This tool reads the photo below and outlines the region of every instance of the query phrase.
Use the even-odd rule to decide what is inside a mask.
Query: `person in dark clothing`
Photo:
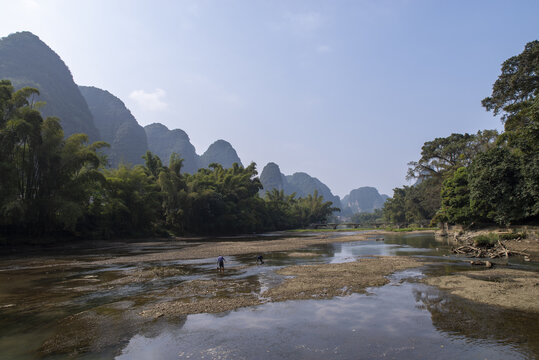
[[[224,265],[225,259],[222,255],[218,255],[220,256],[217,259],[217,263],[219,272],[223,272],[224,274]]]
[[[260,255],[257,257],[257,264],[264,264],[263,257],[264,256]]]

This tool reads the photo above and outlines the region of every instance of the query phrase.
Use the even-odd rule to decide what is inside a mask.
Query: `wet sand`
[[[444,276],[429,278],[425,280],[426,283],[444,290],[450,293],[478,303],[497,306],[510,309],[530,312],[539,313],[539,275],[537,272],[527,271],[505,268],[497,268],[483,271],[473,271]]]
[[[345,263],[299,266],[290,266],[277,271],[279,275],[294,276],[287,279],[280,285],[270,289],[265,295],[273,301],[281,301],[303,299],[327,299],[336,296],[343,296],[363,292],[367,287],[380,286],[387,284],[389,280],[385,277],[400,270],[421,266],[423,263],[410,257],[393,256],[389,257],[383,257],[367,258],[352,262]]]

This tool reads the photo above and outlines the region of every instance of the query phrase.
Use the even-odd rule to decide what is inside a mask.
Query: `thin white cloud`
[[[162,89],[158,88],[151,92],[146,92],[143,90],[135,90],[130,93],[129,98],[133,100],[141,107],[147,110],[156,111],[165,110],[169,105],[162,99],[166,96],[166,92]]]
[[[269,23],[269,28],[273,31],[289,31],[301,35],[309,35],[317,31],[324,23],[324,18],[319,12],[310,11],[309,12],[295,13],[288,12],[283,14],[281,18],[274,22]]]
[[[307,32],[311,32],[316,30],[322,25],[323,21],[322,17],[319,13],[315,12],[308,12],[304,13],[298,13],[294,14],[290,13],[285,14],[285,18],[290,24],[296,28]]]
[[[327,45],[319,45],[316,47],[316,51],[319,53],[327,53],[332,51],[331,47]]]

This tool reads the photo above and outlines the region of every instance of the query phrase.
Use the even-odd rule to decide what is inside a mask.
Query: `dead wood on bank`
[[[492,259],[517,255],[518,256],[523,256],[526,261],[529,261],[530,254],[521,251],[509,250],[499,239],[496,244],[491,247],[486,247],[474,245],[473,243],[469,242],[467,244],[452,248],[452,252],[458,254],[464,255],[468,257],[479,258],[490,258]]]

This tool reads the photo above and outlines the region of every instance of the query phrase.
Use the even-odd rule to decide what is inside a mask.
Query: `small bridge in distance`
[[[335,230],[339,227],[346,228],[351,228],[356,229],[361,225],[365,227],[371,228],[375,228],[378,226],[375,224],[363,224],[348,222],[346,223],[322,223],[312,224],[311,226],[315,229],[331,229]]]

